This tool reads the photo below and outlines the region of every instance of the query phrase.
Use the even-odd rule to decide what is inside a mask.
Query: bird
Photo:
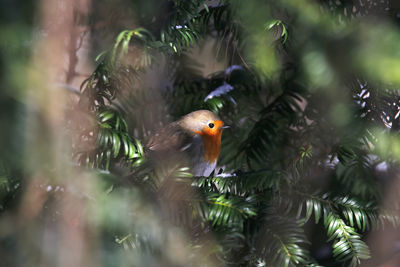
[[[174,160],[183,161],[188,164],[193,175],[198,176],[210,176],[215,169],[221,148],[221,138],[223,129],[228,128],[220,118],[214,113],[208,110],[197,110],[186,115],[164,127],[150,138],[146,147],[153,155],[157,154],[156,161]]]

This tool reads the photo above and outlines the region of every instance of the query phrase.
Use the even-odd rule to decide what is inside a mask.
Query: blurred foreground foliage
[[[398,203],[385,203],[385,195],[389,190],[387,186],[398,181],[400,150],[399,130],[400,100],[399,8],[394,1],[236,1],[172,0],[156,6],[156,1],[118,1],[130,11],[137,12],[139,28],[127,29],[115,24],[114,43],[98,44],[93,30],[93,52],[97,66],[92,74],[82,83],[75,108],[84,114],[81,124],[67,123],[66,128],[78,136],[71,141],[71,168],[90,174],[98,191],[92,195],[83,191],[77,195],[88,197],[89,224],[98,230],[98,254],[105,266],[336,266],[356,266],[371,258],[371,252],[366,240],[367,234],[385,227],[399,226],[400,220]],[[156,130],[185,114],[198,109],[209,109],[217,113],[230,128],[224,132],[218,170],[210,177],[193,177],[186,166],[161,166],[154,171],[146,162],[146,151],[143,145]],[[18,142],[24,130],[23,109],[19,93],[7,90],[2,93],[2,140],[12,140],[1,146],[12,152],[13,158],[2,152],[0,166],[0,208],[4,216],[22,196],[21,185],[25,185],[22,160],[23,144]],[[212,58],[224,62],[224,69],[205,76],[193,53],[194,47],[200,47],[211,39],[215,40]],[[11,74],[25,64],[23,55],[11,60],[1,53],[2,86],[22,86]],[[0,247],[9,253],[7,263],[18,265],[18,261],[10,258],[24,253],[9,252],[16,248],[12,234],[1,235]],[[44,190],[54,195],[55,200],[59,194],[76,194],[75,190],[45,186]],[[28,49],[17,41],[13,42],[16,55]],[[98,11],[110,3],[93,3],[93,10]],[[0,28],[0,33],[17,38],[9,29]],[[93,12],[92,21],[105,19]],[[157,86],[150,86],[149,80],[159,79]],[[6,41],[0,41],[0,47],[7,47]]]

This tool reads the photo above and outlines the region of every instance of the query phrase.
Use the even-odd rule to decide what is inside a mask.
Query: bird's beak
[[[224,126],[220,128],[225,129],[230,128],[230,126],[229,126]]]

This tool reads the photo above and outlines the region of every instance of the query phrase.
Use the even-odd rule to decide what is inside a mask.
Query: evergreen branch
[[[137,71],[133,68],[129,66],[110,66],[109,59],[109,55],[107,55],[106,59],[99,63],[92,75],[81,84],[80,90],[82,95],[80,101],[81,106],[87,107],[92,111],[96,111],[110,105],[120,91],[121,92],[124,88],[129,88],[137,78]]]
[[[303,206],[305,205],[305,216],[301,223],[306,223],[314,212],[316,224],[323,215],[324,219],[324,224],[327,230],[328,241],[335,240],[333,244],[333,256],[340,262],[350,261],[350,266],[355,266],[360,263],[362,259],[368,259],[370,255],[368,247],[361,239],[360,234],[356,232],[356,227],[362,231],[368,230],[372,227],[376,229],[384,225],[385,222],[390,222],[395,226],[399,225],[400,219],[398,216],[384,212],[378,215],[378,209],[372,202],[366,203],[360,202],[353,198],[345,197],[337,197],[329,198],[329,194],[325,194],[321,197],[307,194],[296,191],[296,193],[305,198],[305,204],[300,205],[298,212],[298,218],[302,212]]]
[[[270,211],[266,214],[264,226],[258,234],[257,242],[254,245],[256,249],[257,257],[259,264],[263,262],[267,266],[294,266],[311,264],[312,260],[307,250],[302,246],[309,243],[306,238],[305,234],[298,221],[278,215]]]
[[[223,193],[229,193],[237,195],[250,194],[268,189],[274,190],[279,190],[279,186],[282,180],[287,178],[283,171],[269,170],[261,170],[245,173],[240,173],[236,174],[226,177],[199,177],[194,184],[200,187],[209,189],[216,192]]]
[[[338,215],[331,211],[325,218],[324,223],[327,230],[328,237],[328,241],[335,240],[333,244],[333,256],[340,262],[344,262],[350,260],[350,266],[355,266],[361,262],[361,260],[370,258],[370,252],[368,247],[361,239],[360,235],[356,232],[354,228],[347,225],[345,223]]]
[[[363,155],[351,155],[352,159],[340,160],[340,152],[338,155],[338,157],[341,162],[337,167],[337,177],[339,182],[343,184],[346,188],[350,189],[350,193],[357,195],[363,198],[373,199],[377,199],[380,192],[379,187],[377,183],[374,179],[372,175],[373,171],[373,167],[367,157]]]
[[[161,30],[160,39],[161,42],[171,49],[171,52],[181,54],[183,50],[193,44],[197,40],[211,32],[210,25],[212,25],[212,29],[220,34],[228,29],[231,34],[237,37],[237,34],[239,26],[234,21],[228,5],[221,5],[214,7],[210,7],[204,4],[203,0],[190,2],[187,7],[183,2],[176,3],[176,11],[170,19],[170,22],[165,29]],[[199,6],[205,6],[205,8],[199,12]]]
[[[293,122],[295,117],[299,115],[300,109],[296,101],[300,99],[296,92],[287,91],[276,98],[269,104],[261,110],[259,118],[249,133],[247,139],[240,145],[240,151],[245,151],[248,160],[254,160],[257,162],[263,162],[268,159],[268,152],[274,149],[279,143],[279,138],[282,138],[282,128],[285,128]],[[277,123],[278,120],[281,123]]]
[[[128,133],[128,127],[125,120],[118,111],[111,109],[105,109],[98,112],[97,115],[98,129],[91,129],[86,138],[89,140],[96,140],[96,147],[91,151],[77,153],[78,161],[83,165],[90,166],[94,168],[102,168],[109,171],[110,164],[112,159],[123,159],[128,164],[132,166],[140,166],[144,161],[144,153],[143,148],[139,140],[131,138]],[[90,133],[97,132],[94,134]]]
[[[254,207],[254,199],[250,197],[246,198],[242,198],[237,196],[220,195],[216,193],[208,193],[206,196],[207,206],[202,207],[207,209],[200,212],[205,215],[205,219],[211,221],[213,226],[227,226],[231,228],[236,227],[242,230],[243,226],[244,220],[248,218],[256,215],[256,211]]]
[[[371,229],[378,229],[384,227],[386,221],[396,227],[400,224],[400,217],[395,214],[394,212],[390,213],[387,211],[380,211],[374,202],[368,202],[366,203],[355,198],[350,198],[349,196],[341,197],[340,196],[330,197],[331,194],[327,193],[321,196],[303,193],[304,192],[295,191],[295,193],[302,197],[304,202],[301,202],[297,212],[297,217],[300,218],[304,207],[305,215],[302,219],[305,224],[311,217],[314,212],[315,223],[318,223],[320,218],[324,217],[325,218],[332,212],[342,215],[345,220],[350,226],[358,229],[364,232]]]

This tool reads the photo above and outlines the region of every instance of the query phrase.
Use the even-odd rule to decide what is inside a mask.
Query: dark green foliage
[[[198,179],[196,182],[198,186],[207,188],[214,192],[225,193],[229,193],[237,195],[241,195],[250,194],[259,191],[268,190],[266,189],[276,190],[279,188],[280,184],[286,177],[285,173],[280,171],[268,170],[261,170],[248,173],[240,173],[234,176],[224,177],[212,177],[208,178],[204,177]]]
[[[387,227],[400,227],[400,219],[396,204],[385,205],[385,191],[399,171],[400,96],[396,68],[386,68],[393,80],[367,75],[376,71],[375,62],[380,58],[390,66],[392,59],[380,55],[365,64],[365,42],[362,38],[370,34],[369,26],[379,33],[381,28],[356,19],[374,10],[371,5],[360,6],[357,1],[310,1],[301,4],[297,1],[258,1],[244,4],[240,1],[186,1],[173,0],[163,3],[162,18],[139,18],[137,28],[113,32],[115,39],[108,49],[99,53],[95,60],[96,68],[81,85],[76,108],[82,120],[77,127],[79,135],[72,143],[72,158],[81,172],[91,172],[101,191],[89,205],[98,205],[100,209],[89,210],[101,237],[99,246],[104,250],[106,265],[124,265],[121,255],[126,255],[134,266],[318,266],[322,262],[335,266],[360,266],[373,255],[368,246],[367,234]],[[158,129],[188,113],[201,108],[216,112],[230,128],[224,130],[218,167],[210,177],[193,177],[189,168],[167,153],[162,160],[152,161],[145,144]],[[9,168],[4,162],[21,161],[0,157],[0,213],[12,203],[21,182],[14,176],[20,172]],[[223,61],[224,68],[205,77],[202,65],[193,58],[193,47],[200,48],[211,40],[216,43],[211,58]],[[391,21],[399,21],[392,15],[400,12],[383,2],[374,11]],[[396,26],[386,22],[393,29],[385,32],[396,47]],[[322,257],[318,250],[326,244],[331,250]],[[272,68],[264,70],[257,63],[258,58],[264,63]],[[315,229],[322,242],[313,245]],[[7,149],[15,145],[4,144]],[[9,107],[16,110],[16,103]]]
[[[372,256],[363,238],[363,233],[383,227],[387,223],[397,226],[400,220],[396,215],[378,210],[381,192],[374,173],[378,157],[372,153],[377,138],[372,134],[372,127],[384,127],[390,122],[395,124],[398,102],[390,106],[396,91],[367,88],[356,78],[345,79],[346,88],[337,100],[332,101],[328,88],[321,82],[319,89],[309,88],[300,64],[293,60],[303,55],[292,46],[296,41],[295,27],[310,27],[301,20],[290,25],[283,19],[277,18],[260,24],[268,31],[273,30],[277,36],[276,50],[282,52],[282,72],[278,78],[266,78],[241,58],[240,44],[249,34],[233,14],[240,12],[227,3],[212,7],[201,1],[173,1],[172,11],[159,35],[142,28],[124,31],[119,34],[112,49],[103,58],[95,72],[83,85],[83,95],[87,97],[98,122],[96,150],[83,154],[88,166],[108,169],[113,162],[123,163],[131,169],[129,177],[135,186],[157,197],[152,204],[167,210],[169,221],[194,235],[193,246],[206,246],[196,238],[210,231],[214,233],[218,246],[212,254],[220,264],[232,265],[232,259],[237,259],[238,264],[264,266],[319,266],[308,249],[309,242],[303,227],[312,223],[324,225],[326,241],[332,245],[331,257],[337,262],[355,266]],[[183,166],[162,166],[155,171],[147,167],[137,167],[143,159],[143,149],[139,142],[133,138],[121,113],[109,108],[118,94],[138,83],[137,74],[153,64],[157,53],[164,54],[174,67],[168,71],[174,82],[171,88],[163,90],[162,96],[173,119],[198,109],[210,109],[217,113],[231,128],[225,131],[220,162],[229,173],[210,177],[191,177],[189,170]],[[228,62],[242,65],[231,71],[215,73],[206,78],[201,76],[195,61],[187,57],[188,48],[209,34],[226,41],[225,45],[233,55]],[[118,102],[122,107],[138,107],[152,98],[151,91],[140,91],[130,92],[133,104],[121,96]],[[123,115],[132,117],[132,127],[138,136],[145,138],[148,134],[142,126],[154,132],[154,127],[146,125],[145,118],[135,113]],[[318,188],[317,193],[305,182],[316,173],[324,174],[319,179],[331,177],[332,189]],[[132,249],[145,246],[138,235],[131,232],[117,239],[117,243]],[[350,116],[343,121],[329,114],[335,105],[343,105]],[[132,47],[143,49],[135,61],[128,64],[123,59]],[[228,85],[235,89],[204,100],[214,90]],[[296,17],[296,7],[292,4],[290,11]]]
[[[80,151],[76,152],[77,159],[80,164],[95,168],[109,170],[111,160],[121,160],[125,164],[135,166],[139,166],[144,160],[144,153],[142,144],[137,140],[130,137],[128,130],[128,126],[125,120],[118,111],[108,108],[109,109],[99,110],[96,114],[97,127],[92,128],[87,130],[85,138],[88,140],[95,140],[94,148],[90,151]]]
[[[256,215],[254,204],[254,199],[251,197],[243,198],[243,197],[222,195],[215,193],[208,193],[206,197],[209,208],[202,212],[204,218],[212,222],[212,226],[223,226],[231,228],[237,228],[242,231],[244,221],[249,217]]]
[[[360,233],[356,232],[355,223],[360,230],[365,231],[369,226],[369,219],[367,214],[371,215],[374,221],[374,216],[370,210],[364,208],[360,209],[360,205],[354,200],[349,200],[345,198],[330,200],[323,198],[311,198],[306,201],[306,216],[303,220],[308,221],[313,211],[315,216],[315,222],[318,223],[319,219],[323,216],[324,224],[327,230],[328,241],[333,241],[333,255],[339,262],[351,260],[350,266],[354,266],[360,263],[360,260],[370,258],[370,253],[368,247],[361,239]],[[342,211],[347,223],[336,213],[338,211]],[[301,212],[301,207],[298,211]]]
[[[259,255],[258,266],[296,266],[309,264],[311,259],[309,254],[305,246],[308,242],[303,230],[298,221],[293,218],[278,215],[275,211],[266,211],[265,221],[257,236],[257,240],[254,246],[257,250],[256,255]]]

